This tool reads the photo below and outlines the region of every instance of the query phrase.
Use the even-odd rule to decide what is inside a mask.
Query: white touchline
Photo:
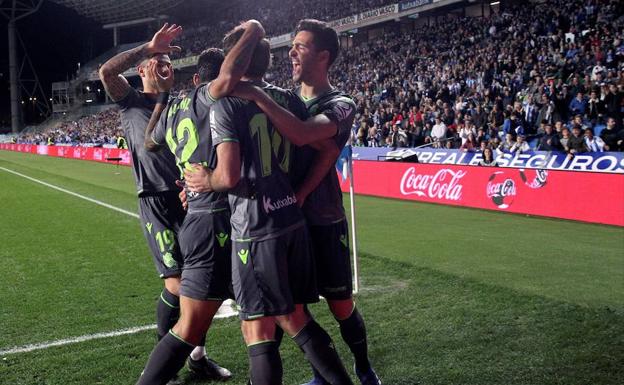
[[[125,335],[134,334],[145,331],[155,329],[157,325],[153,324],[152,325],[148,325],[119,330],[108,332],[90,334],[71,338],[36,344],[31,344],[18,347],[15,347],[4,350],[0,350],[0,356],[6,356],[4,355],[30,352],[55,347],[78,343],[98,339],[115,337]],[[237,312],[231,309],[228,311],[221,311],[225,306],[229,306],[224,303],[215,316],[215,319],[232,317],[238,314]]]
[[[138,333],[147,330],[154,329],[157,325],[146,325],[143,326],[109,332],[98,333],[54,341],[36,344],[32,344],[19,347],[15,347],[4,350],[0,350],[0,356],[11,354],[28,352],[45,349],[52,347],[65,345],[87,341],[95,339],[106,338]],[[76,193],[63,188],[43,181],[0,166],[0,169],[12,174],[19,176],[34,182],[102,206],[133,217],[139,218],[138,214],[125,210],[95,199]],[[223,303],[214,318],[227,318],[239,314],[233,307],[233,301],[228,300]]]
[[[122,209],[98,200],[76,193],[55,185],[50,184],[41,180],[34,178],[6,168],[0,166],[0,170],[1,169],[7,172],[24,178],[34,182],[65,193],[82,199],[96,204],[133,217],[139,218],[138,214]]]

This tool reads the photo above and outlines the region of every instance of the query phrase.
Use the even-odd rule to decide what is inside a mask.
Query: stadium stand
[[[347,90],[357,99],[359,111],[353,130],[356,144],[363,146],[413,147],[421,145],[478,151],[488,147],[502,151],[548,150],[572,152],[595,151],[624,151],[624,132],[622,126],[624,91],[624,5],[618,1],[557,1],[509,5],[503,11],[487,17],[438,16],[421,26],[413,25],[407,32],[403,23],[386,23],[380,35],[367,39],[354,39],[334,67],[333,82],[339,88]],[[293,30],[293,22],[305,16],[332,20],[392,2],[384,0],[371,0],[335,3],[321,0],[297,1],[290,7],[280,7],[277,0],[262,0],[249,7],[233,6],[227,20],[210,26],[199,22],[185,29],[185,38],[180,42],[185,56],[196,54],[208,46],[216,45],[223,32],[238,20],[254,17],[259,18],[272,36]],[[115,112],[106,112],[101,116],[107,123],[98,123],[98,116],[84,118],[72,124],[66,123],[45,132],[19,137],[20,142],[46,142],[49,137],[62,142],[83,143],[85,139],[99,143],[111,140],[116,135]],[[293,87],[290,77],[290,63],[284,49],[278,50],[268,80],[283,87]],[[567,136],[590,136],[592,129],[596,138],[573,150],[567,146]],[[177,83],[176,90],[188,89],[192,85],[186,78]],[[548,141],[551,127],[557,139]],[[609,116],[615,121],[605,130]]]

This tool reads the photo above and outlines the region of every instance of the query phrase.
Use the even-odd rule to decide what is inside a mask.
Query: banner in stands
[[[404,1],[400,3],[399,4],[399,12],[404,12],[404,11],[420,7],[425,5],[430,4],[434,1],[432,0],[413,0],[409,1]]]
[[[131,156],[128,150],[113,148],[91,147],[81,147],[55,146],[39,145],[17,144],[6,144],[0,144],[0,150],[6,150],[51,156],[68,158],[73,159],[86,160],[117,164],[126,165],[131,165]]]
[[[358,21],[358,15],[353,15],[344,18],[329,22],[329,26],[332,28],[337,29],[342,29],[344,28],[349,29],[349,27],[352,27],[356,25]]]
[[[539,169],[512,169],[508,168],[402,163],[393,163],[369,161],[353,162],[354,184],[355,192],[359,194],[443,204],[574,220],[613,225],[624,226],[624,176],[619,174],[585,173]],[[343,191],[348,192],[350,187],[347,179],[340,183]]]
[[[617,173],[624,173],[624,153],[620,152],[585,153],[576,155],[572,159],[564,152],[550,152],[534,151],[521,154],[500,153],[496,158],[497,165],[502,167],[531,168],[542,168],[552,170],[561,170]],[[380,160],[399,159],[416,154],[419,162],[426,163],[464,165],[477,165],[482,159],[482,154],[475,152],[465,152],[457,150],[433,149],[429,148],[417,149],[400,149],[394,151],[390,148],[353,147],[353,160]]]
[[[273,48],[281,46],[290,44],[291,41],[295,34],[291,33],[285,33],[287,34],[280,35],[275,37],[269,38],[269,42],[272,49]]]
[[[358,19],[363,22],[379,19],[383,18],[390,14],[398,13],[398,4],[390,4],[392,5],[387,5],[379,8],[367,11],[360,13]]]

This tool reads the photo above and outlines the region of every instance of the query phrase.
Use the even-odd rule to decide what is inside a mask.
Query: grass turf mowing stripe
[[[0,350],[0,357],[11,354],[24,353],[72,344],[98,339],[115,337],[132,334],[135,334],[144,331],[156,329],[156,324],[155,324],[141,326],[108,332],[104,332],[91,334],[70,338],[47,342],[36,344],[31,344],[23,346]],[[232,307],[232,302],[228,302],[221,306],[213,319],[221,319],[235,316],[239,313]]]
[[[31,344],[20,347],[15,347],[5,350],[0,350],[0,355],[38,350],[54,346],[58,346],[67,344],[80,342],[98,338],[128,334],[125,330],[132,330],[134,334],[152,327],[148,326],[142,326],[137,328],[124,329],[119,331],[91,334],[73,338],[60,340],[38,344]],[[0,169],[14,175],[67,194],[124,214],[138,219],[140,217],[135,213],[131,212],[83,195],[29,176],[1,166]],[[231,306],[224,304],[219,310],[215,318],[231,317],[238,314]]]
[[[96,204],[127,215],[134,217],[138,219],[139,218],[138,214],[125,210],[101,201],[79,194],[63,188],[43,181],[23,174],[0,166],[0,169],[4,171],[24,178],[37,183],[41,184],[45,186],[65,193],[79,198]]]

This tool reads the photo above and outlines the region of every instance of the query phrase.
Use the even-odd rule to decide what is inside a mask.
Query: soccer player
[[[185,178],[191,191],[199,191],[203,188],[214,191],[228,191],[231,211],[232,241],[232,278],[236,300],[240,308],[241,326],[250,361],[251,383],[255,385],[281,385],[283,371],[278,346],[274,339],[276,322],[299,345],[306,357],[331,384],[352,384],[336,352],[330,337],[304,310],[303,304],[318,301],[313,262],[309,253],[309,240],[303,216],[298,206],[286,172],[290,162],[290,144],[281,137],[264,114],[255,104],[238,98],[225,97],[211,107],[210,120],[217,157],[216,168],[199,182],[195,172],[185,171]],[[305,105],[294,94],[265,83],[262,79],[270,63],[270,48],[267,40],[262,40],[257,47],[248,70],[244,78],[263,88],[275,100],[301,118],[306,119]],[[236,29],[224,38],[224,47],[227,52],[241,36],[242,30]]]
[[[228,296],[231,279],[230,268],[231,263],[230,221],[230,214],[226,192],[189,193],[187,197],[188,211],[179,233],[180,246],[184,262],[181,275],[180,298],[180,319],[154,349],[142,375],[137,384],[143,385],[163,383],[177,373],[184,363],[185,358],[206,333],[216,312],[224,299]],[[262,26],[254,19],[240,26],[246,31],[229,54],[225,64],[222,51],[217,49],[206,50],[200,55],[193,81],[196,87],[188,96],[176,99],[162,112],[164,103],[158,103],[146,130],[145,144],[148,149],[155,150],[166,145],[175,156],[180,171],[189,166],[191,162],[209,166],[213,160],[210,124],[208,120],[210,108],[214,101],[228,93],[245,72],[257,43],[265,35]],[[157,72],[153,64],[148,68],[156,79],[160,92],[167,92],[173,84],[173,77],[162,77]],[[168,95],[158,97],[163,102],[168,99]],[[157,116],[160,115],[158,125],[154,128]]]
[[[302,206],[309,226],[317,269],[319,293],[326,298],[329,307],[339,325],[342,337],[354,355],[356,374],[363,385],[381,385],[380,381],[369,361],[365,324],[355,305],[352,295],[352,277],[348,239],[348,228],[343,206],[342,195],[336,173],[332,166],[338,155],[330,164],[312,161],[313,156],[323,156],[322,152],[315,154],[304,147],[299,153],[295,165],[299,167],[316,164],[307,174],[314,176],[301,183],[293,182],[297,189],[297,200]],[[339,40],[336,32],[321,21],[309,19],[299,21],[289,55],[293,66],[293,80],[302,84],[295,91],[305,103],[311,116],[308,120],[303,121],[273,101],[271,97],[256,88],[244,87],[236,95],[252,99],[266,114],[282,135],[299,147],[329,139],[333,142],[335,155],[339,153],[349,138],[357,107],[351,97],[334,88],[329,81],[328,72],[339,53]],[[314,369],[314,379],[306,385],[320,385],[328,383]],[[319,172],[324,176],[318,187],[315,181],[311,182]],[[304,175],[302,171],[295,171],[295,175]]]
[[[169,151],[149,152],[144,149],[144,133],[158,95],[155,80],[147,70],[147,66],[151,63],[155,64],[159,73],[166,74],[173,72],[168,53],[181,49],[169,44],[183,32],[180,26],[164,24],[149,42],[115,56],[102,65],[99,74],[106,91],[113,101],[120,106],[122,124],[129,149],[132,155],[133,168],[139,200],[139,212],[144,233],[153,256],[157,270],[164,281],[164,287],[157,303],[156,318],[159,339],[165,336],[170,328],[175,324],[179,316],[179,293],[181,265],[182,261],[176,236],[185,214],[178,197],[178,188],[175,182],[179,175],[173,155]],[[202,343],[191,354],[189,365],[192,371],[200,377],[212,379],[225,379],[231,376],[230,372],[209,360]],[[138,63],[137,69],[143,85],[143,92],[132,89],[122,73]]]

